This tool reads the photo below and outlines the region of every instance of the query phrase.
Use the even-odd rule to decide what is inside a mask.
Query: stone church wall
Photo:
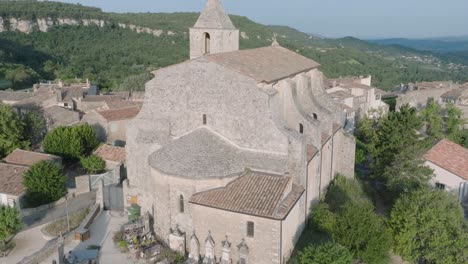
[[[178,137],[190,132],[203,125],[202,120],[203,115],[207,115],[207,125],[216,132],[224,136],[235,144],[243,148],[283,154],[287,154],[288,144],[288,138],[275,126],[269,105],[269,96],[258,88],[253,80],[212,63],[200,59],[184,63],[164,69],[155,72],[155,78],[147,84],[146,101],[140,116],[157,116],[169,120],[171,136]]]
[[[282,223],[282,243],[282,256],[284,263],[289,259],[294,249],[294,247],[301,235],[303,230],[304,230],[306,217],[304,210],[305,196],[305,192],[300,199],[296,204],[287,217]]]
[[[320,196],[320,191],[321,159],[320,153],[317,153],[313,159],[309,162],[307,176],[308,174],[307,188],[306,192],[308,193],[306,198],[308,203],[307,206],[307,214],[310,215],[310,211],[313,205],[318,204]]]
[[[226,211],[222,211],[212,208],[196,205],[191,205],[193,213],[193,223],[196,228],[195,233],[200,243],[200,253],[203,257],[205,250],[205,240],[210,232],[215,242],[215,253],[217,260],[221,255],[221,242],[227,238],[232,243],[231,248],[232,263],[238,263],[239,257],[237,246],[244,238],[249,250],[249,254],[248,263],[263,264],[269,264],[280,263],[280,221],[252,216]],[[254,238],[247,237],[247,221],[254,221]],[[192,234],[188,234],[188,240]]]
[[[340,130],[335,134],[334,139],[336,142],[334,149],[334,174],[339,173],[349,178],[354,178],[355,158],[355,144],[356,144],[354,136],[348,134],[342,130]]]
[[[191,28],[190,31],[190,53],[191,59],[198,58],[205,54],[205,43],[206,33],[209,33],[210,37],[209,44],[210,45],[209,49],[211,54],[215,54],[217,53],[235,51],[239,50],[239,39],[240,35],[239,30],[233,30],[211,29],[203,29]]]

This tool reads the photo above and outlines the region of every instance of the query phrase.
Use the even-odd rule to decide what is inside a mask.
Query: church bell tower
[[[240,50],[239,49],[239,30],[235,28],[229,17],[225,12],[219,0],[208,0],[205,7],[195,25],[190,30],[190,59],[195,59],[207,54],[213,54]]]

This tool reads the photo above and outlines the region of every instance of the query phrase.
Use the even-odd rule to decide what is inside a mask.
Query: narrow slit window
[[[255,231],[254,230],[254,222],[248,221],[247,224],[247,237],[249,237],[253,238],[254,236]]]
[[[184,205],[184,199],[183,195],[180,195],[179,200],[179,209],[180,213],[184,213],[185,210]]]
[[[304,127],[302,123],[300,123],[299,126],[299,131],[302,135],[304,132]]]
[[[210,52],[210,44],[211,38],[209,33],[204,33],[204,54],[209,54]]]
[[[206,125],[207,123],[207,118],[206,114],[203,114],[203,125]]]
[[[313,113],[313,118],[316,120],[318,120],[318,115],[315,113]]]

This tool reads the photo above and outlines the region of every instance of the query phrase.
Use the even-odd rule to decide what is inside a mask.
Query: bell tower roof
[[[236,29],[233,24],[229,17],[225,12],[220,1],[221,0],[208,0],[203,11],[194,26],[194,28],[218,29],[227,29],[231,30]]]

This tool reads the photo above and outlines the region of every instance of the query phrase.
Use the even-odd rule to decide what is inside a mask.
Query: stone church
[[[127,125],[128,180],[124,187],[127,206],[138,204],[154,218],[154,231],[174,249],[187,254],[190,263],[245,263],[261,264],[284,263],[289,258],[310,214],[310,209],[324,192],[337,172],[353,178],[355,145],[354,138],[342,129],[344,119],[339,105],[327,95],[318,63],[282,47],[275,40],[272,46],[248,50],[239,50],[239,32],[224,11],[219,0],[209,0],[195,25],[190,30],[190,60],[154,72],[155,78],[146,84],[146,96],[143,108],[137,117]]]

